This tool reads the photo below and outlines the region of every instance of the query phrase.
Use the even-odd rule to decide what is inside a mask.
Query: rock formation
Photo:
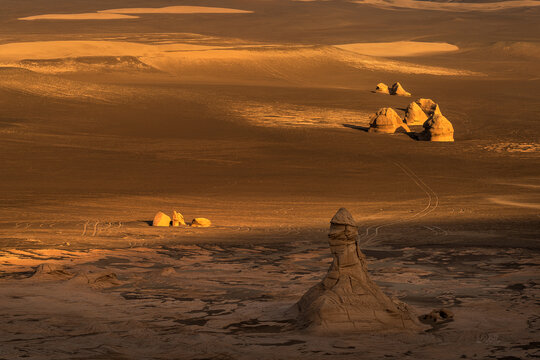
[[[410,132],[409,127],[405,124],[403,122],[396,112],[391,108],[381,108],[374,114],[371,117],[369,132],[380,133],[390,133],[392,134],[396,132]]]
[[[454,130],[452,125],[448,119],[439,113],[434,113],[423,125],[424,131],[418,135],[419,140],[431,141],[446,142],[453,142],[454,140],[453,133],[454,135]]]
[[[402,86],[399,82],[397,82],[393,84],[389,91],[391,95],[406,96],[411,96],[411,93],[407,92]]]
[[[31,278],[48,279],[59,279],[57,280],[65,279],[69,279],[75,275],[65,269],[62,265],[51,263],[41,263],[36,269]]]
[[[423,112],[429,116],[436,114],[441,114],[438,104],[436,103],[432,100],[430,99],[420,98],[415,101],[415,103],[421,108]]]
[[[186,225],[184,218],[182,214],[175,211],[173,211],[172,224],[173,227],[176,227],[182,225]]]
[[[440,108],[433,100],[420,98],[414,102],[410,103],[406,111],[404,121],[406,123],[409,125],[422,125],[431,116],[435,114],[441,114]]]
[[[306,293],[296,305],[298,313],[298,323],[300,327],[320,332],[374,332],[417,331],[422,327],[405,303],[388,298],[368,276],[366,260],[357,243],[358,230],[355,222],[350,213],[342,207],[332,218],[329,233],[329,244],[334,259],[325,278]]]
[[[383,83],[378,83],[376,87],[375,92],[385,94],[390,94],[389,89],[387,85]]]
[[[211,222],[209,219],[203,218],[194,218],[191,224],[192,227],[209,227],[211,226]]]
[[[161,226],[166,227],[170,226],[171,218],[162,212],[158,212],[155,216],[153,220],[153,226]]]
[[[434,324],[443,323],[451,321],[453,321],[454,315],[452,311],[442,308],[444,309],[437,309],[432,311],[428,314],[423,315],[419,317],[420,321],[427,324]]]

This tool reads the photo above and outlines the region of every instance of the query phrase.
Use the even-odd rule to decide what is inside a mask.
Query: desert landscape
[[[486,359],[507,360],[540,358],[540,1],[338,0],[242,1],[84,0],[2,0],[0,15],[0,299],[0,359]]]

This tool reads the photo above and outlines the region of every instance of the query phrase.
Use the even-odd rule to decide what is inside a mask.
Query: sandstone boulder
[[[173,227],[176,227],[181,225],[185,226],[186,224],[184,218],[182,214],[175,211],[173,211],[172,224]]]
[[[438,104],[436,103],[432,100],[430,99],[420,98],[415,101],[415,103],[421,108],[423,112],[429,116],[436,114],[441,114]]]
[[[433,100],[429,99],[420,98],[410,104],[409,105],[406,111],[404,121],[409,125],[421,125],[431,116],[437,114],[441,114],[439,106]]]
[[[209,219],[205,218],[194,218],[191,224],[192,227],[209,227],[211,226],[211,222]]]
[[[369,132],[378,133],[387,133],[392,134],[398,132],[410,132],[409,126],[405,125],[397,113],[391,108],[381,108],[374,114],[371,117]]]
[[[424,130],[423,132],[419,134],[419,140],[431,141],[446,142],[453,142],[454,140],[453,133],[454,135],[454,130],[452,125],[450,121],[440,113],[435,113],[423,124]]]
[[[385,94],[390,94],[389,89],[387,85],[383,83],[378,83],[376,87],[375,92]]]
[[[402,86],[399,82],[395,82],[390,89],[390,93],[391,95],[406,96],[411,96],[411,93],[407,92]]]
[[[171,218],[162,212],[158,212],[155,216],[153,220],[153,226],[157,226],[166,227],[170,226]]]
[[[331,220],[328,237],[333,260],[326,276],[321,282],[310,289],[295,306],[297,313],[297,320],[300,327],[323,333],[362,332],[379,332],[416,331],[421,330],[422,326],[407,305],[397,300],[392,300],[382,292],[378,286],[370,279],[367,269],[367,262],[357,243],[358,229],[352,215],[342,207]]]

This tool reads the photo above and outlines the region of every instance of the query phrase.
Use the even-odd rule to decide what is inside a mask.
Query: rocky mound
[[[402,86],[399,82],[395,82],[390,89],[390,93],[391,95],[406,96],[411,96],[411,93],[407,92]]]
[[[154,217],[152,225],[155,226],[161,226],[166,227],[170,226],[171,220],[171,218],[167,215],[164,213],[160,211]]]
[[[419,134],[419,140],[429,141],[448,142],[453,142],[454,140],[453,133],[454,135],[454,130],[452,125],[450,121],[440,113],[437,113],[433,115],[423,124],[424,130],[423,132]]]
[[[407,109],[404,120],[408,125],[420,125],[424,123],[429,117],[435,114],[441,114],[439,106],[433,100],[429,99],[420,98],[410,104]]]
[[[358,232],[356,224],[350,213],[342,207],[332,218],[329,233],[329,244],[334,259],[325,278],[306,293],[296,305],[298,313],[298,323],[300,327],[320,332],[380,332],[413,331],[421,330],[421,326],[416,317],[408,308],[405,303],[389,299],[369,277],[366,260],[357,243]]]
[[[378,83],[376,87],[375,92],[385,94],[390,94],[390,93],[389,89],[387,85],[383,83]]]
[[[398,132],[410,132],[409,127],[404,123],[396,112],[391,108],[381,108],[374,114],[371,117],[369,132],[378,133],[388,133],[392,134]]]

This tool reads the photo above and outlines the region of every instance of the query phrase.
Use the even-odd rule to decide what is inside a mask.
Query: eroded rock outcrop
[[[397,82],[393,84],[389,91],[391,95],[406,96],[411,96],[411,93],[407,92],[402,86],[399,82]]]
[[[378,83],[376,87],[375,92],[385,94],[390,94],[389,87],[384,83]]]
[[[177,227],[181,225],[185,226],[186,224],[184,218],[182,214],[177,212],[173,210],[172,225],[173,227]]]
[[[205,218],[194,218],[191,224],[192,227],[209,227],[211,226],[211,222],[209,219]]]
[[[387,133],[392,134],[398,132],[410,132],[409,128],[402,120],[396,112],[391,108],[381,108],[374,114],[371,117],[369,132],[380,133]]]
[[[418,135],[418,139],[426,141],[449,142],[454,142],[454,129],[450,121],[440,113],[434,113],[423,125],[424,131]]]
[[[154,217],[152,225],[155,226],[167,227],[170,226],[171,220],[171,218],[167,215],[164,213],[160,211]]]
[[[442,116],[439,106],[433,100],[429,99],[420,98],[414,102],[410,103],[406,111],[404,121],[406,123],[409,125],[421,125],[432,116],[436,114],[441,114]]]
[[[358,230],[354,219],[346,209],[342,208],[332,217],[329,233],[329,244],[333,257],[333,261],[325,278],[306,293],[296,305],[298,326],[319,332],[376,332],[417,331],[422,328],[416,317],[405,304],[397,300],[392,300],[382,292],[376,284],[369,278],[365,256],[360,250],[357,243]]]

